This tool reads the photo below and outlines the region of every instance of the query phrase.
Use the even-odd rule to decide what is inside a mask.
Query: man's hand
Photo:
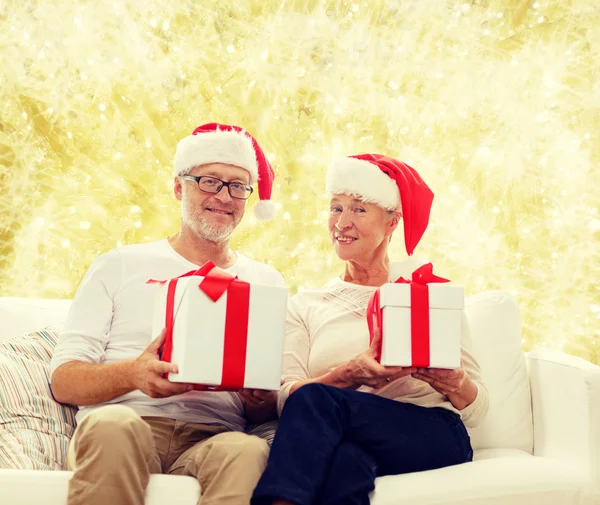
[[[349,388],[356,389],[364,385],[377,389],[381,388],[397,379],[411,374],[415,372],[415,368],[382,366],[376,359],[377,352],[381,338],[380,332],[376,329],[374,332],[374,338],[369,348],[345,364],[339,367],[342,378]]]
[[[257,389],[242,389],[239,394],[244,404],[244,409],[246,418],[250,423],[257,424],[261,424],[277,417],[276,404],[277,396],[277,392],[273,391],[268,391]]]
[[[253,405],[262,405],[270,402],[274,402],[276,398],[276,392],[272,391],[267,391],[259,389],[242,389],[239,393],[244,402],[249,403]]]
[[[174,383],[161,376],[166,373],[178,373],[178,369],[176,365],[170,363],[164,362],[159,359],[159,352],[165,340],[166,329],[163,329],[159,336],[151,343],[139,357],[134,360],[131,369],[131,382],[134,389],[138,389],[151,398],[163,398],[184,393],[192,390],[193,386],[189,384],[184,384]]]

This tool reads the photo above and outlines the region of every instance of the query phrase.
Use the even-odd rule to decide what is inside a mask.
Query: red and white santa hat
[[[234,165],[247,170],[250,175],[250,185],[258,184],[258,193],[260,201],[255,205],[254,210],[256,217],[262,221],[267,221],[273,218],[276,212],[276,208],[270,200],[274,178],[274,172],[264,153],[255,139],[246,131],[239,126],[214,123],[209,123],[197,127],[192,134],[180,140],[177,146],[174,162],[174,177],[186,174],[194,167],[212,163],[222,163]]]
[[[404,225],[405,248],[410,256],[427,228],[434,194],[416,171],[406,163],[381,154],[361,154],[343,158],[332,163],[327,170],[326,186],[327,192],[331,194],[337,194],[356,195],[363,201],[377,204],[387,210],[401,211]]]

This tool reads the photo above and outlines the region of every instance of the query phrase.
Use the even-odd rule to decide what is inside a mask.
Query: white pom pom
[[[274,204],[269,200],[259,200],[254,207],[254,211],[256,218],[260,221],[268,221],[274,218],[276,212],[276,208]]]

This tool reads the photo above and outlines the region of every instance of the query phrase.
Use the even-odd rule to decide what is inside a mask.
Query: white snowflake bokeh
[[[0,291],[4,296],[71,297],[93,257],[117,245],[160,238],[177,230],[179,209],[171,193],[171,164],[176,142],[200,123],[218,121],[242,125],[258,138],[278,174],[273,197],[280,209],[276,221],[258,224],[248,212],[234,245],[254,258],[272,263],[284,274],[292,291],[321,284],[340,270],[326,234],[325,168],[334,156],[373,151],[397,156],[415,167],[436,192],[431,225],[415,255],[433,261],[439,274],[465,286],[468,294],[494,289],[510,290],[517,297],[523,315],[523,347],[551,346],[600,363],[600,246],[600,75],[600,9],[594,0],[383,1],[364,2],[332,1],[267,2],[130,0],[107,3],[11,1],[0,7],[0,260]],[[392,256],[400,259],[404,254],[401,233],[393,241]]]

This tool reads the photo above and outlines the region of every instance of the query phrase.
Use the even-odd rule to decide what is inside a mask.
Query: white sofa
[[[373,505],[568,505],[600,505],[600,368],[583,360],[554,351],[542,350],[524,354],[521,349],[521,323],[517,305],[511,295],[496,291],[476,295],[467,300],[467,314],[472,331],[475,349],[490,395],[490,410],[484,425],[470,431],[475,454],[473,463],[427,472],[379,478],[371,500]],[[0,469],[0,501],[2,505],[65,504],[71,472]],[[69,301],[0,298],[0,340],[62,322],[68,310]],[[195,505],[201,491],[196,481],[190,477],[152,475],[145,500],[148,505]]]

